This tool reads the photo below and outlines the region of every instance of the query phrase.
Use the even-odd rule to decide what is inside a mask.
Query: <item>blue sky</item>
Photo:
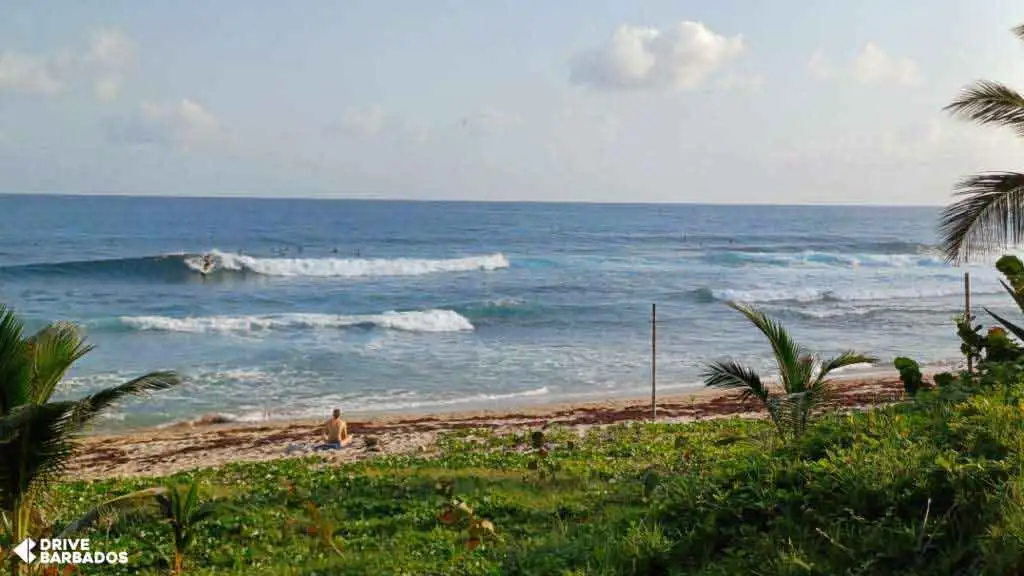
[[[989,77],[1024,89],[1024,46],[1008,30],[1024,20],[1024,5],[1008,1],[728,1],[369,1],[67,2],[60,5],[0,1],[0,192],[318,196],[435,199],[786,203],[943,204],[958,177],[976,171],[1020,168],[1021,150],[1012,135],[951,120],[940,109],[973,79]]]

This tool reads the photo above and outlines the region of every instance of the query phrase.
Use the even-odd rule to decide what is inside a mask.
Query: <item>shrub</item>
[[[914,396],[923,384],[923,380],[921,371],[917,362],[907,357],[897,357],[894,361],[894,366],[899,372],[905,391],[908,396]]]

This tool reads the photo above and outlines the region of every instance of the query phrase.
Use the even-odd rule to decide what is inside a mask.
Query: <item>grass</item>
[[[222,498],[231,509],[199,526],[185,566],[188,574],[907,574],[1015,574],[1024,569],[1024,449],[1024,413],[1017,387],[965,391],[958,385],[939,391],[921,392],[913,402],[860,413],[827,416],[799,440],[781,443],[765,421],[733,419],[685,424],[631,424],[591,430],[582,437],[571,430],[549,429],[544,434],[544,455],[534,448],[529,434],[497,435],[482,430],[458,432],[442,438],[437,458],[391,457],[338,466],[316,459],[233,465],[159,480],[163,483],[199,482],[204,499]],[[172,554],[169,527],[145,518],[126,524],[101,525],[91,535],[93,549],[130,550],[131,564],[121,567],[82,567],[82,574],[166,574]],[[55,488],[48,508],[69,519],[101,500],[154,484],[152,479],[68,483]],[[466,502],[477,517],[492,520],[497,533],[470,550],[466,526],[448,526],[438,518],[454,497]],[[333,532],[337,551],[321,537]]]

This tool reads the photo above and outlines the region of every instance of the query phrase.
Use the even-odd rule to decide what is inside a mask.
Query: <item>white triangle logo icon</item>
[[[14,548],[15,554],[25,562],[28,563],[33,563],[37,556],[31,551],[36,547],[36,542],[30,538],[27,538]]]

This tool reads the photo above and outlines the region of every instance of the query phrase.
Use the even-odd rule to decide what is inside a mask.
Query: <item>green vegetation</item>
[[[964,178],[957,186],[958,201],[947,207],[941,218],[940,230],[942,249],[949,261],[960,263],[975,255],[1024,242],[1024,174],[1015,172],[988,172]],[[1001,83],[982,80],[965,89],[945,110],[957,117],[985,125],[993,125],[1012,128],[1017,135],[1024,136],[1024,95]],[[1024,41],[1024,25],[1014,27],[1013,33]]]
[[[181,574],[184,569],[185,554],[193,540],[195,529],[198,524],[214,517],[222,507],[218,502],[211,502],[200,503],[198,483],[193,480],[190,484],[161,486],[140,490],[110,500],[87,512],[80,518],[64,528],[58,536],[62,538],[72,538],[92,526],[101,518],[106,518],[111,523],[117,522],[128,523],[138,518],[140,514],[150,513],[156,520],[169,525],[173,538],[173,559],[172,570],[174,574]]]
[[[908,396],[914,396],[923,385],[923,376],[920,370],[919,364],[915,361],[906,357],[898,357],[894,359],[894,366],[899,373],[904,386],[904,390]]]
[[[168,388],[177,384],[180,379],[172,372],[153,372],[116,387],[103,390],[74,401],[50,401],[53,394],[69,368],[91,350],[74,326],[64,323],[51,324],[31,336],[25,336],[23,325],[11,310],[0,304],[0,567],[4,564],[6,551],[27,537],[47,533],[46,523],[36,502],[51,483],[59,478],[74,449],[76,435],[106,409],[125,397]],[[11,564],[13,573],[21,571],[22,565],[12,555]]]
[[[710,364],[704,374],[706,386],[727,389],[742,390],[741,398],[756,398],[763,406],[780,434],[798,437],[803,434],[814,415],[830,405],[834,397],[834,389],[829,378],[832,372],[848,366],[874,363],[877,359],[851,351],[846,351],[835,357],[822,361],[793,340],[782,325],[755,308],[737,303],[729,303],[730,307],[742,313],[769,341],[779,371],[782,387],[781,393],[773,393],[756,372],[736,361],[718,361]]]
[[[557,476],[542,475],[532,464],[537,456],[528,436],[467,431],[445,437],[437,458],[387,457],[337,467],[316,459],[237,465],[169,478],[168,483],[198,483],[202,501],[219,494],[233,506],[196,526],[187,562],[192,574],[942,574],[966,573],[1013,574],[1024,568],[1024,477],[1021,473],[1024,419],[1020,392],[1007,397],[1002,391],[959,378],[951,387],[920,392],[913,402],[867,412],[825,416],[797,441],[781,441],[768,421],[716,420],[685,425],[639,424],[593,429],[581,437],[569,430],[549,429],[545,435],[546,459],[558,466]],[[83,569],[83,573],[161,574],[173,566],[174,541],[162,520],[144,515],[126,524],[111,522],[92,532],[93,548],[132,551],[131,566]],[[54,492],[53,509],[74,518],[93,502],[148,486],[145,480],[63,484]],[[481,519],[475,533],[470,519]]]

